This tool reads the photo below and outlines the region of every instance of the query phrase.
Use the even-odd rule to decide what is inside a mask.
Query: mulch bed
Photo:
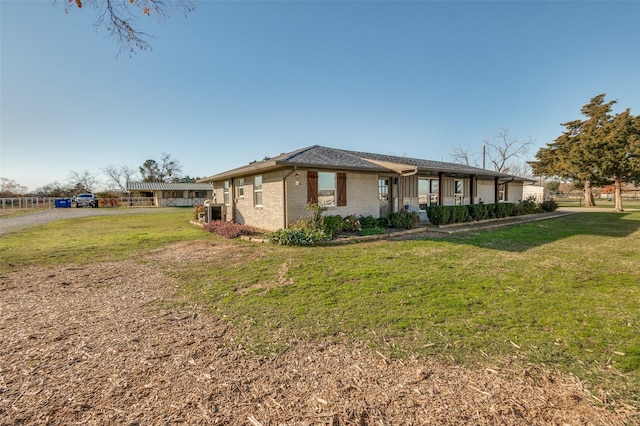
[[[424,359],[391,360],[362,344],[292,341],[290,350],[274,358],[247,354],[223,320],[177,299],[176,290],[181,284],[151,265],[157,262],[182,268],[195,258],[201,260],[223,248],[216,244],[188,242],[149,255],[146,264],[127,261],[50,268],[28,267],[0,276],[0,424],[85,425],[203,424],[210,425],[461,425],[620,425],[640,422],[637,411],[629,407],[601,408],[576,377],[535,367],[491,368],[472,370]]]

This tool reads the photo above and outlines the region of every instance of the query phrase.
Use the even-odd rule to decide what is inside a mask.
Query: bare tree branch
[[[138,172],[129,166],[125,165],[118,167],[110,165],[102,169],[102,171],[108,178],[108,183],[115,184],[120,190],[124,194],[129,194],[127,188],[130,181],[131,183],[132,177]]]
[[[195,0],[171,0],[166,2],[161,0],[63,0],[65,5],[65,12],[69,13],[74,7],[81,9],[86,5],[90,5],[99,12],[95,22],[96,28],[106,30],[109,35],[115,39],[119,46],[121,51],[126,50],[130,55],[138,51],[150,50],[152,45],[146,40],[152,36],[139,30],[136,18],[143,17],[155,17],[159,23],[166,20],[173,14],[177,12],[186,14],[195,11]],[[55,4],[58,0],[53,0]]]
[[[520,159],[526,155],[529,149],[533,144],[533,140],[530,138],[523,142],[511,136],[508,129],[502,129],[496,136],[494,140],[485,140],[484,143],[487,148],[486,152],[490,162],[494,167],[495,171],[503,173],[510,173],[509,161]]]
[[[468,166],[479,167],[478,154],[473,152],[470,148],[457,145],[452,148],[452,149],[449,155],[453,162],[467,165]]]
[[[93,192],[98,182],[97,178],[87,170],[80,172],[71,170],[70,173],[69,181],[74,190],[78,192]]]

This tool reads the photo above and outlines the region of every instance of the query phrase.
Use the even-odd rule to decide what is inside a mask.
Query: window
[[[463,194],[463,181],[461,180],[454,180],[454,189],[455,205],[460,205],[462,204]]]
[[[316,203],[323,206],[347,206],[347,173],[341,173],[325,172],[307,171],[307,203]]]
[[[181,191],[167,191],[166,194],[166,198],[183,198],[183,192]]]
[[[499,184],[498,201],[507,201],[508,195],[508,188],[507,183]]]
[[[229,205],[230,197],[229,190],[230,188],[229,183],[230,185],[229,181],[224,181],[224,189],[223,191],[224,197],[223,197],[225,206],[226,205]]]
[[[259,207],[263,206],[263,200],[262,195],[263,197],[262,182],[262,177],[263,176],[259,175],[254,177],[254,188],[253,186],[254,194],[254,206]]]
[[[438,178],[419,178],[418,185],[419,210],[426,211],[426,207],[432,205],[438,205],[439,189],[439,182]]]
[[[318,172],[318,204],[324,206],[336,206],[336,173]]]
[[[379,182],[378,185],[379,189],[378,193],[379,193],[378,197],[380,201],[388,201],[389,199],[389,179],[387,178],[379,178]]]
[[[194,198],[206,198],[206,191],[193,191],[192,196]]]
[[[244,199],[244,178],[239,178],[238,181],[238,198],[243,199]]]
[[[434,205],[438,205],[439,193],[439,179],[431,179],[430,182],[430,204]]]

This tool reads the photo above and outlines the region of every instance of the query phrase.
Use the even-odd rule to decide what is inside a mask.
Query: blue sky
[[[52,182],[67,183],[71,171],[90,171],[103,180],[101,169],[108,165],[140,166],[147,158],[158,159],[164,151],[182,163],[184,174],[204,177],[271,156],[316,144],[347,149],[449,161],[452,147],[458,145],[480,152],[483,142],[507,127],[513,137],[535,140],[531,155],[562,133],[561,123],[580,117],[580,108],[600,92],[618,101],[618,111],[630,107],[633,114],[640,114],[640,1],[559,2],[451,1],[199,1],[196,12],[185,17],[179,14],[162,23],[147,17],[138,18],[138,27],[152,35],[152,51],[118,55],[117,43],[92,27],[97,13],[88,7],[65,14],[62,1],[0,0],[1,46],[0,175],[33,189]]]

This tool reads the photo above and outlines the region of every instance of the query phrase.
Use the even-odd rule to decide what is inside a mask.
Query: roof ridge
[[[302,148],[292,151],[288,153],[284,153],[282,158],[278,160],[281,161],[288,161],[312,149],[320,147],[322,147],[318,145],[314,145]]]

